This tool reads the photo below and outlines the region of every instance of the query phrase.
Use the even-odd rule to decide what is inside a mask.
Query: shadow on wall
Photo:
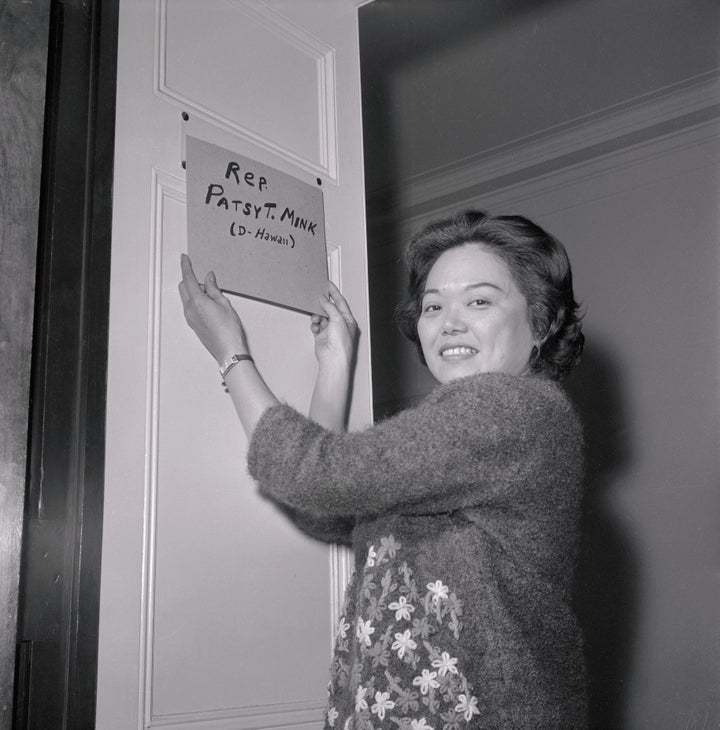
[[[601,730],[619,730],[623,729],[636,627],[639,571],[635,551],[625,525],[609,508],[611,494],[632,456],[632,442],[625,418],[622,383],[619,372],[607,349],[593,342],[590,334],[582,362],[565,385],[578,409],[585,427],[586,445],[586,487],[575,599],[576,611],[585,635],[590,701],[590,728]]]

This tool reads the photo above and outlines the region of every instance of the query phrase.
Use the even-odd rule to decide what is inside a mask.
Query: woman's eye
[[[426,313],[430,313],[435,312],[440,310],[440,306],[436,304],[428,304],[423,307],[423,312]]]
[[[490,301],[483,299],[475,299],[470,302],[470,306],[473,307],[483,307],[488,305]]]

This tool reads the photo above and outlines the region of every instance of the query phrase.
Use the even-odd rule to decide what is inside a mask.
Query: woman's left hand
[[[181,260],[182,280],[178,286],[186,320],[205,347],[220,365],[227,361],[233,354],[248,354],[248,346],[244,328],[238,315],[230,302],[222,293],[217,285],[214,273],[210,272],[204,279],[204,285],[200,285],[194,273],[189,257],[183,253]]]
[[[326,316],[314,314],[311,318],[311,330],[315,339],[315,353],[321,370],[327,367],[339,366],[349,367],[353,361],[358,334],[358,326],[347,302],[339,290],[332,282],[328,282],[327,290],[320,299],[320,305]]]

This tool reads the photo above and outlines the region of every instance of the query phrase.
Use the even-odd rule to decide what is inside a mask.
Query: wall
[[[569,243],[578,289],[587,309],[586,330],[589,345],[583,364],[569,387],[582,412],[589,440],[588,496],[584,548],[579,572],[578,607],[587,632],[595,718],[606,718],[607,727],[658,728],[690,728],[720,726],[719,688],[720,684],[719,628],[716,609],[720,602],[718,523],[720,512],[720,388],[720,320],[717,243],[720,146],[717,123],[704,139],[694,129],[678,136],[676,149],[664,150],[660,140],[644,151],[658,156],[636,162],[630,152],[618,159],[618,167],[597,177],[516,203]]]
[[[720,65],[720,4],[713,0],[549,0],[376,0],[361,11],[362,27],[364,94],[373,107],[366,106],[365,122],[371,155],[368,173],[369,192],[393,184],[404,187],[407,178],[466,159],[566,123],[698,76]]]

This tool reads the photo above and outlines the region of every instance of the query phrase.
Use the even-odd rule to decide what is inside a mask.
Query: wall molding
[[[384,216],[401,209],[404,217],[412,217],[441,206],[439,201],[474,197],[484,190],[496,190],[557,170],[586,162],[590,159],[641,144],[657,137],[669,135],[720,117],[720,68],[711,71],[514,141],[402,180],[399,185],[373,192],[369,195],[368,206],[376,215]]]
[[[261,0],[227,0],[229,5],[239,13],[272,33],[284,43],[296,49],[315,63],[317,80],[318,132],[318,160],[310,159],[202,104],[184,94],[181,89],[174,88],[167,82],[167,34],[168,0],[156,0],[154,77],[155,95],[185,111],[192,112],[202,119],[224,131],[228,131],[249,142],[315,175],[321,175],[334,182],[338,179],[335,61],[335,50],[287,19]]]
[[[329,551],[330,593],[331,639],[330,645],[334,650],[337,631],[344,604],[345,590],[351,578],[353,567],[353,553],[349,548],[335,544],[331,544]]]
[[[297,730],[316,729],[322,721],[326,702],[319,700],[306,702],[284,703],[259,707],[236,708],[154,717],[147,723],[146,728],[165,728],[165,730],[184,730],[189,727],[198,728],[198,723],[205,730],[226,730],[231,727],[235,730],[271,730],[275,728],[297,728]]]
[[[515,183],[480,192],[466,191],[467,195],[458,195],[451,203],[445,199],[435,199],[435,204],[406,210],[410,214],[402,218],[403,229],[408,233],[432,218],[448,215],[461,207],[478,207],[512,212],[525,201],[541,196],[547,197],[572,187],[575,191],[574,197],[579,201],[584,195],[588,196],[585,202],[598,199],[597,180],[605,178],[603,195],[619,194],[624,189],[636,189],[641,185],[633,174],[624,181],[615,173],[637,170],[643,180],[648,176],[643,168],[654,167],[653,181],[681,174],[685,170],[663,164],[664,159],[677,152],[694,150],[696,154],[688,155],[687,165],[694,169],[710,165],[717,165],[720,161],[704,147],[709,143],[720,138],[720,117],[698,125],[681,129],[662,137],[649,138],[640,143],[541,174],[527,177]],[[554,212],[556,208],[550,207],[547,212]],[[588,186],[591,192],[583,193]]]
[[[157,543],[158,461],[159,421],[160,353],[161,302],[162,290],[162,255],[164,208],[166,199],[172,199],[182,204],[186,203],[185,183],[180,177],[152,168],[151,205],[152,216],[150,238],[152,245],[149,255],[148,288],[149,293],[147,330],[146,401],[145,487],[144,504],[142,592],[139,669],[140,673],[138,709],[141,714],[138,728],[147,728],[152,721],[155,608],[155,575]]]

